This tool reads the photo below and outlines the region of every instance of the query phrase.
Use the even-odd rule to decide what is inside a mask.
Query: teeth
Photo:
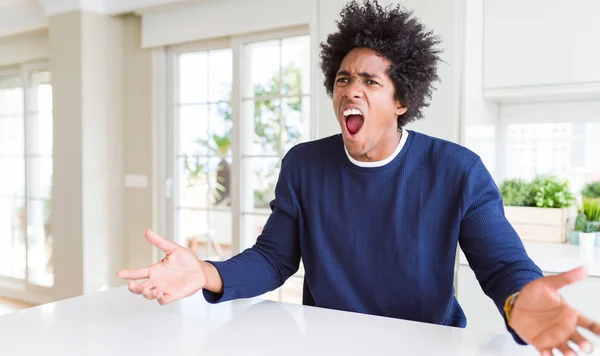
[[[362,115],[362,113],[357,109],[346,109],[343,113],[344,116],[355,115]]]

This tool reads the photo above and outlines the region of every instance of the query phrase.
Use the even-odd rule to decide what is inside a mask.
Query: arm
[[[520,238],[505,217],[502,199],[498,189],[491,176],[481,161],[477,159],[464,179],[461,206],[462,217],[459,243],[484,292],[491,298],[504,318],[508,329],[518,343],[524,343],[507,324],[504,312],[504,305],[507,298],[520,290],[528,283],[543,276],[541,271],[528,256]]]
[[[145,237],[150,243],[164,251],[166,255],[162,260],[148,267],[131,270],[119,270],[116,277],[129,280],[128,286],[131,292],[142,295],[149,300],[158,299],[160,304],[168,304],[194,294],[202,289],[206,300],[212,303],[220,302],[232,299],[257,296],[282,285],[286,279],[298,270],[300,257],[297,201],[292,193],[285,174],[286,170],[283,163],[281,173],[275,192],[276,198],[271,204],[272,212],[255,246],[225,262],[214,262],[200,261],[193,252],[174,242],[165,239],[150,230],[146,230]],[[140,284],[134,281],[146,279]]]
[[[280,175],[275,190],[275,199],[271,204],[272,212],[254,246],[226,261],[220,262],[209,261],[210,266],[207,270],[207,284],[203,291],[205,299],[211,303],[223,302],[234,299],[254,297],[275,289],[282,285],[286,280],[298,270],[300,258],[298,215],[296,207],[297,201],[288,181],[289,172],[284,158]]]
[[[298,270],[300,259],[297,220],[287,214],[279,208],[275,207],[255,245],[226,261],[220,262],[208,262],[212,267],[213,272],[212,283],[209,276],[207,285],[203,291],[206,300],[211,303],[221,302],[239,298],[247,298],[254,297],[275,289],[282,285],[286,280]]]

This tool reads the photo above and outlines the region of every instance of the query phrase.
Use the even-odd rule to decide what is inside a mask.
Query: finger
[[[533,345],[539,350],[551,350],[559,345],[566,344],[568,341],[573,330],[568,330],[562,325],[557,325],[552,326],[548,328],[543,332],[534,337],[531,343]]]
[[[163,305],[168,304],[174,301],[174,299],[172,295],[168,294],[163,294],[162,297],[157,298],[159,303],[159,304]]]
[[[558,348],[564,356],[577,356],[573,349],[567,344],[566,343],[561,345]]]
[[[559,289],[565,286],[579,281],[583,279],[587,276],[587,269],[582,266],[566,272],[556,275],[548,276],[544,278],[547,283],[554,289]]]
[[[143,279],[148,278],[149,274],[149,267],[144,267],[146,268],[142,268],[134,270],[121,270],[117,272],[117,277],[124,279],[136,280],[137,279]]]
[[[138,295],[143,293],[145,289],[151,289],[151,282],[147,281],[143,283],[137,283],[133,281],[128,282],[128,287],[131,292]]]
[[[142,293],[144,289],[141,285],[133,281],[131,281],[128,283],[128,287],[129,291],[135,294],[139,294],[138,295]]]
[[[145,235],[146,239],[153,245],[157,247],[169,255],[175,248],[181,246],[173,242],[165,239],[151,230],[147,229]]]
[[[571,341],[572,341],[578,345],[578,346],[583,352],[590,353],[594,350],[592,346],[581,334],[576,331],[576,332],[573,333],[571,337]]]
[[[143,295],[145,299],[152,300],[156,298],[156,292],[154,288],[145,288],[142,294]]]
[[[580,314],[578,322],[578,325],[589,330],[594,333],[598,335],[600,335],[600,324],[592,320],[585,316],[581,315]]]

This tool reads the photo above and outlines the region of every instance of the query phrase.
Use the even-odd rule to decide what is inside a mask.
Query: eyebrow
[[[374,74],[366,72],[365,72],[358,73],[359,76],[367,79],[380,79],[380,77]],[[351,76],[350,72],[345,70],[340,70],[337,74],[337,76]]]

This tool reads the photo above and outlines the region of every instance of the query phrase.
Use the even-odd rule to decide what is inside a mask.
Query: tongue
[[[364,119],[362,115],[349,115],[346,120],[346,125],[349,132],[349,133],[353,135],[357,133],[361,128],[364,122]]]

